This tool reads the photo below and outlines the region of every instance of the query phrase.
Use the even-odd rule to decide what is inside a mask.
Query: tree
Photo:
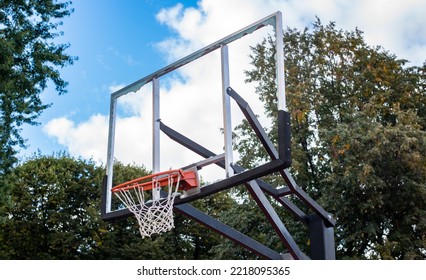
[[[141,239],[135,221],[131,218],[111,223],[107,223],[101,220],[100,211],[101,186],[104,169],[93,162],[80,159],[75,159],[63,154],[55,156],[46,156],[38,155],[13,169],[7,176],[9,203],[1,205],[0,212],[2,217],[7,217],[0,221],[0,259],[126,259],[145,258],[160,259],[164,258],[164,243],[161,237],[154,241]],[[126,180],[148,174],[145,168],[117,163],[115,167],[117,180]]]
[[[39,95],[46,89],[48,82],[52,81],[58,93],[62,94],[66,92],[67,83],[61,77],[57,68],[72,64],[76,58],[69,56],[65,52],[69,44],[56,44],[54,40],[63,33],[57,31],[58,27],[62,24],[61,19],[71,14],[72,10],[68,9],[70,2],[61,3],[55,0],[6,0],[0,2],[0,175],[8,173],[17,161],[16,156],[16,147],[25,147],[25,141],[20,134],[22,124],[37,125],[36,119],[49,105],[42,102]]]
[[[141,239],[136,219],[132,217],[111,222],[102,221],[100,213],[101,187],[104,168],[91,161],[75,159],[63,154],[54,156],[46,156],[38,155],[15,167],[5,178],[8,185],[7,203],[0,204],[0,259],[198,259],[216,259],[216,254],[212,249],[223,241],[218,235],[178,214],[175,215],[175,228],[170,232]],[[194,202],[194,206],[216,218],[234,202],[225,192],[206,199]],[[114,168],[114,185],[146,175],[150,172],[143,167],[134,165],[125,165],[116,161]]]
[[[213,231],[181,215],[175,215],[175,228],[170,233],[170,240],[168,236],[166,242],[172,244],[173,253],[171,255],[176,259],[239,259],[238,255],[231,255],[224,256],[215,248],[219,247],[226,242],[226,239]],[[228,192],[220,192],[206,198],[194,201],[191,205],[218,220],[222,220],[225,213],[230,209],[236,208],[236,202]]]
[[[422,259],[426,257],[426,177],[426,135],[425,131],[426,123],[425,67],[405,67],[407,60],[401,60],[380,47],[371,47],[366,44],[359,30],[348,32],[337,30],[334,23],[324,26],[318,19],[311,30],[287,29],[284,36],[286,93],[291,115],[293,164],[290,171],[306,191],[337,218],[336,236],[337,256],[341,258],[363,258]],[[253,48],[251,58],[254,69],[246,72],[248,82],[256,82],[256,91],[265,106],[265,114],[272,117],[276,112],[274,54],[273,39],[269,38]],[[265,152],[255,145],[249,126],[244,122],[238,126],[237,148],[241,155],[241,164],[248,167],[266,158]],[[277,139],[276,124],[267,131],[272,139]]]
[[[75,160],[65,155],[56,156],[37,156],[18,166],[7,176],[10,203],[2,205],[1,216],[5,217],[0,224],[0,259],[84,259],[93,257],[93,250],[96,246],[96,237],[99,230],[99,209],[100,185],[104,171],[92,162],[79,159]]]

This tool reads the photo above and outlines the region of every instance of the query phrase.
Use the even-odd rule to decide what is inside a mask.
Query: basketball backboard
[[[286,107],[284,88],[284,75],[282,15],[277,12],[243,28],[155,72],[132,83],[111,94],[106,177],[106,191],[104,199],[103,212],[106,217],[115,212],[114,216],[120,215],[121,210],[112,209],[112,200],[111,191],[113,187],[114,169],[113,164],[116,159],[120,161],[123,154],[134,158],[126,158],[126,162],[134,162],[141,163],[139,159],[144,157],[143,165],[154,172],[158,172],[171,168],[180,168],[198,162],[203,161],[205,157],[212,157],[208,164],[204,161],[203,166],[207,166],[212,169],[221,162],[224,168],[216,167],[212,174],[221,174],[212,180],[219,180],[234,176],[234,171],[231,166],[234,162],[235,153],[232,146],[233,138],[232,115],[242,114],[235,103],[233,104],[227,89],[231,86],[229,49],[236,45],[236,52],[240,46],[236,42],[264,30],[272,31],[276,39],[276,63],[277,79],[277,89],[278,111],[285,111]],[[170,83],[169,77],[181,75],[180,68],[191,67],[187,71],[194,71],[203,76],[213,76],[216,82],[198,93],[196,97],[184,95],[187,90],[180,90],[180,95],[175,94],[176,89],[182,87],[181,83]],[[174,139],[172,134],[176,131],[214,152],[214,155],[201,155],[195,153]],[[191,120],[183,122],[177,117],[183,114],[187,114]],[[198,104],[198,106],[188,111],[187,102]],[[166,157],[173,154],[180,156]],[[179,162],[182,157],[187,160]],[[188,154],[195,155],[189,158]],[[254,92],[249,93],[255,96]],[[245,46],[249,49],[250,45]]]
[[[120,152],[118,146],[127,151],[133,161],[143,158],[144,165],[158,175],[167,169],[196,170],[194,174],[213,166],[218,166],[224,176],[216,176],[217,180],[212,180],[181,195],[176,195],[167,207],[162,207],[161,212],[176,211],[265,258],[274,259],[292,258],[297,259],[305,259],[309,258],[298,246],[266,195],[274,199],[277,205],[285,207],[295,218],[308,227],[310,236],[311,257],[318,259],[335,259],[333,228],[335,224],[333,217],[299,187],[288,170],[291,164],[290,112],[287,112],[284,79],[284,56],[282,18],[281,12],[276,12],[177,61],[111,94],[108,144],[107,165],[103,183],[103,191],[101,211],[102,219],[107,221],[132,216],[130,209],[112,209],[112,191],[133,189],[134,185],[128,186],[128,182],[113,187],[114,171],[114,159],[120,160]],[[271,25],[275,39],[275,57],[277,109],[274,121],[278,131],[277,147],[270,140],[260,120],[254,111],[249,96],[242,94],[239,89],[233,87],[236,83],[230,79],[230,60],[229,49],[251,35],[256,33]],[[189,202],[212,195],[218,192],[243,184],[257,204],[288,251],[288,253],[277,252],[195,208]],[[249,124],[270,160],[246,170],[237,164],[237,156],[233,149],[233,115],[240,113]],[[192,72],[191,79],[199,77],[212,76],[215,83],[209,84],[195,90],[197,94],[187,97],[184,92],[194,90],[187,87],[182,91],[182,83],[176,81],[183,72],[178,72],[185,67],[189,67]],[[123,198],[123,203],[137,212],[135,216],[149,225],[154,219],[139,214],[145,203]],[[279,188],[273,187],[262,180],[263,177],[274,173],[281,176],[286,185]],[[292,195],[303,203],[311,213],[305,213],[288,196]],[[158,189],[157,193],[152,193],[153,202],[158,195],[160,201],[165,199],[164,190]],[[138,153],[141,148],[148,148],[149,154]],[[146,203],[149,212],[155,203]],[[184,121],[179,117],[186,113],[189,117]],[[187,154],[196,155],[192,160],[188,160]],[[199,105],[189,109],[188,103]],[[220,118],[212,117],[212,113],[220,114]],[[172,83],[167,77],[175,75]],[[255,95],[253,90],[248,90],[248,94]],[[212,125],[211,120],[218,121]],[[172,154],[174,157],[163,157]],[[137,181],[129,181],[131,185]]]

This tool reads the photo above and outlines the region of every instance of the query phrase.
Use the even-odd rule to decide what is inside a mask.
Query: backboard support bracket
[[[291,165],[291,137],[290,114],[287,108],[285,90],[283,30],[281,12],[276,12],[234,33],[187,56],[111,94],[106,173],[102,183],[101,216],[103,220],[108,221],[129,217],[133,214],[127,209],[112,210],[112,200],[111,193],[113,177],[114,152],[117,115],[117,99],[131,92],[135,92],[148,83],[152,83],[153,109],[152,122],[153,141],[152,169],[155,174],[160,168],[160,137],[161,131],[171,139],[204,158],[204,160],[188,165],[182,169],[194,168],[200,169],[213,163],[225,170],[226,178],[204,186],[191,193],[174,199],[174,210],[213,230],[266,259],[335,259],[334,234],[335,219],[298,186],[288,170]],[[218,155],[161,122],[160,109],[160,78],[165,75],[219,48],[221,53],[222,93],[224,137],[224,153]],[[276,148],[247,102],[232,88],[229,73],[228,44],[270,24],[275,31],[277,106],[278,139]],[[244,185],[268,220],[288,252],[282,253],[273,250],[193,207],[190,202],[227,190],[238,185]],[[270,158],[268,162],[247,170],[234,163],[232,144],[231,99],[235,101]],[[284,207],[298,220],[308,228],[311,245],[310,257],[302,252],[269,201],[268,196]],[[263,181],[262,177],[274,173],[279,174],[287,185],[276,189]],[[313,213],[305,213],[293,202],[293,197],[302,202]]]

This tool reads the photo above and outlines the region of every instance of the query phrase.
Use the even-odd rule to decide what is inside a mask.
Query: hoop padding
[[[174,228],[173,209],[174,200],[180,189],[184,190],[196,187],[198,183],[196,171],[192,170],[184,171],[181,169],[176,169],[153,174],[129,181],[116,186],[111,190],[138,220],[139,228],[142,238],[151,236],[152,234],[166,232]],[[162,188],[164,191],[161,196],[160,191]]]

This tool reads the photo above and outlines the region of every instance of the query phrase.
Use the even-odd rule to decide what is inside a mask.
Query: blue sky
[[[284,27],[303,28],[310,25],[317,15],[323,22],[335,21],[338,28],[352,30],[356,27],[363,31],[368,44],[382,46],[399,57],[407,59],[417,66],[426,61],[426,1],[416,0],[395,1],[389,0],[362,0],[354,1],[332,0],[201,0],[197,1],[151,0],[75,0],[72,6],[76,11],[65,20],[61,30],[65,32],[60,41],[70,43],[69,54],[80,57],[76,63],[61,70],[62,76],[69,84],[67,95],[58,96],[51,87],[41,95],[44,102],[53,104],[37,119],[41,124],[35,127],[24,127],[23,136],[28,139],[28,149],[21,151],[22,159],[39,150],[43,155],[59,151],[67,151],[73,156],[93,159],[99,162],[106,162],[106,137],[110,94],[115,90],[139,79],[190,53],[242,28],[278,10],[283,13]],[[200,95],[200,91],[218,86],[217,55],[212,55],[199,63],[181,70],[181,78],[169,77],[167,81],[168,87],[163,89],[164,95],[170,97],[170,105],[164,109],[165,118],[170,111],[170,122],[177,126],[193,122],[194,118],[214,107],[213,100],[220,100],[221,96]],[[127,110],[134,113],[119,120],[125,138],[151,138],[149,126],[145,123],[148,99],[141,98],[141,94],[123,100],[122,105],[127,105]],[[230,48],[232,79],[236,87],[254,91],[243,83],[244,78],[243,71],[250,67],[248,59],[249,46],[259,41],[259,37],[246,39]],[[219,149],[224,144],[212,137],[222,124],[212,121],[217,117],[211,113],[190,130],[198,131],[200,127],[212,127],[212,132],[195,135],[204,145]],[[150,157],[140,148],[149,145],[141,142],[133,143],[123,141],[120,161],[139,163],[138,158]],[[167,145],[165,162],[171,165],[190,164],[193,159],[184,152],[176,152],[176,147]],[[149,166],[149,161],[141,160],[142,164]]]
[[[166,65],[167,61],[156,48],[154,44],[174,34],[170,29],[156,20],[156,15],[162,8],[175,5],[177,1],[167,0],[158,1],[150,0],[128,0],[124,1],[110,0],[95,0],[83,1],[79,0],[73,2],[74,13],[68,18],[64,19],[64,24],[61,29],[65,33],[59,40],[66,43],[71,43],[67,53],[79,58],[73,65],[61,70],[63,79],[69,82],[68,93],[59,97],[52,88],[47,90],[42,96],[43,101],[52,105],[49,109],[45,110],[38,120],[42,125],[35,127],[24,127],[24,137],[28,139],[29,148],[22,154],[26,156],[38,150],[48,154],[54,151],[67,150],[67,148],[57,142],[55,138],[48,137],[42,129],[44,124],[53,118],[65,116],[78,123],[97,113],[107,114],[109,109],[109,87],[120,84],[130,83]],[[196,5],[196,1],[185,1],[185,6]]]

